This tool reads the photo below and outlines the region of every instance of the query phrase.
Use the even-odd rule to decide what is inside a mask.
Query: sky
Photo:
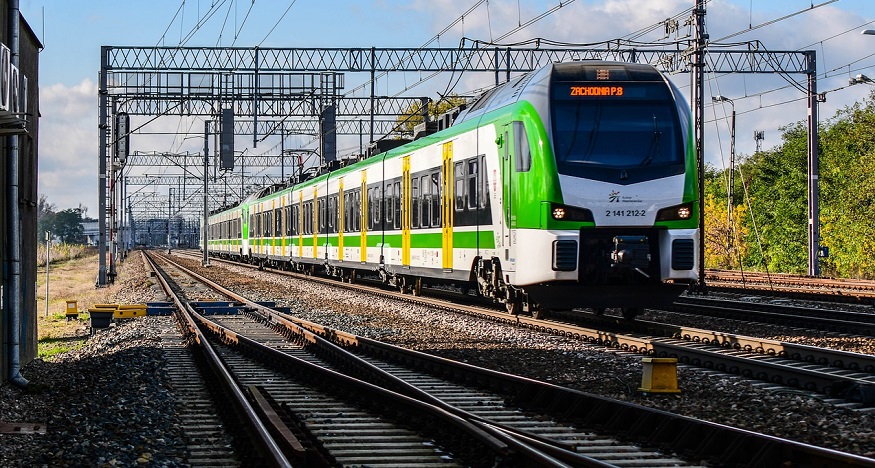
[[[622,38],[688,10],[695,0],[586,0],[560,1],[506,0],[419,0],[403,1],[293,0],[156,0],[151,2],[108,0],[20,0],[22,15],[45,47],[40,54],[40,95],[39,192],[60,210],[85,206],[90,217],[98,217],[97,83],[101,46],[272,47],[457,47],[462,38],[490,41],[516,31],[500,41],[503,45],[534,38],[586,44]],[[849,78],[862,74],[875,78],[875,36],[860,35],[861,30],[875,27],[875,2],[868,0],[712,0],[707,3],[706,27],[712,41],[729,44],[757,40],[765,49],[782,51],[817,50],[818,89],[827,99],[819,105],[820,122],[828,122],[839,110],[865,100],[874,88],[867,84],[849,85]],[[712,104],[708,96],[721,95],[733,100],[736,112],[736,150],[739,160],[755,152],[754,131],[764,131],[763,150],[781,144],[781,128],[807,118],[805,95],[778,75],[737,74],[706,77],[706,162],[717,168],[729,167],[729,103]],[[171,132],[193,128],[192,136],[132,135],[131,151],[201,151],[202,142],[195,138],[204,127],[191,119],[167,116],[155,121],[152,128]],[[395,94],[421,79],[421,74],[407,74],[377,81],[378,94]],[[495,78],[490,74],[465,74],[452,90],[463,95],[489,85]],[[413,88],[408,95],[437,97],[446,90],[450,77],[442,75]],[[272,151],[270,140],[255,148],[246,137],[237,139],[234,149],[260,154]],[[358,141],[338,141],[339,155],[358,153]],[[171,169],[129,168],[129,175],[166,173],[179,174]],[[689,75],[673,75],[672,79],[689,94]],[[663,29],[640,37],[639,42],[664,40]],[[346,79],[347,90],[364,82],[352,75]],[[791,75],[801,86],[805,87],[805,75]],[[132,119],[132,128],[146,121]],[[552,10],[526,27],[519,27]],[[306,146],[307,140],[287,144]],[[128,192],[153,188],[131,187]]]

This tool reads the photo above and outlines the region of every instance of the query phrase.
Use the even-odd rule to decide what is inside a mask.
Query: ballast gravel
[[[642,373],[641,356],[517,327],[480,320],[427,307],[414,306],[372,296],[362,296],[329,286],[216,262],[209,268],[200,268],[198,261],[179,256],[175,259],[255,300],[276,300],[302,318],[364,336],[490,368],[706,420],[869,457],[875,459],[875,409],[854,409],[789,389],[770,389],[760,383],[683,366],[678,371],[680,395],[645,395],[638,392]],[[47,434],[25,435],[0,435],[0,466],[185,466],[185,448],[174,412],[172,391],[162,370],[163,358],[154,321],[158,317],[123,322],[90,338],[83,348],[60,356],[49,362],[38,360],[27,365],[22,373],[33,383],[27,392],[7,384],[0,386],[0,421],[46,423]],[[125,263],[121,279],[131,286],[121,293],[131,303],[164,298],[153,288],[136,254]],[[808,339],[795,330],[782,330],[770,325],[762,334],[791,336],[802,343]],[[859,352],[875,353],[875,340],[860,338],[853,348]],[[819,336],[806,343],[821,346],[842,345],[840,338]],[[718,324],[698,323],[695,327],[719,329]]]

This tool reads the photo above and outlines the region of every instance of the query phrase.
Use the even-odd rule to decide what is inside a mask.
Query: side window
[[[513,124],[515,139],[516,169],[519,172],[527,172],[531,169],[532,157],[525,129],[523,122],[514,122]]]
[[[462,211],[465,206],[464,200],[465,196],[465,170],[464,163],[460,161],[454,164],[454,203],[456,211]]]
[[[373,229],[381,228],[382,218],[382,191],[381,187],[373,187],[373,201],[372,205],[373,213]]]
[[[429,175],[424,175],[420,177],[421,197],[421,226],[425,228],[430,226],[431,215],[430,217],[431,209],[431,184]]]
[[[360,217],[361,209],[361,198],[362,194],[360,190],[355,190],[355,199],[353,215],[354,229],[357,233],[361,231],[361,215]]]
[[[343,212],[344,219],[344,232],[351,232],[351,222],[350,224],[351,216],[351,192],[344,192],[344,214]]]
[[[478,206],[478,192],[479,188],[478,181],[479,174],[478,169],[478,162],[477,158],[473,158],[467,161],[468,168],[466,176],[467,180],[466,187],[467,209],[476,209]]]
[[[485,208],[489,206],[489,195],[488,172],[486,164],[486,155],[479,155],[480,163],[480,171],[478,172],[479,188],[480,195],[479,200],[479,208]]]
[[[393,216],[394,210],[393,203],[394,199],[393,196],[394,190],[393,192],[394,185],[390,182],[385,184],[384,198],[383,202],[385,207],[384,209],[386,225],[385,225],[384,229],[391,229],[393,224]]]
[[[400,182],[394,182],[393,199],[393,205],[394,209],[393,220],[393,225],[394,229],[401,229],[401,193]]]
[[[299,232],[299,224],[300,220],[299,205],[295,204],[292,208],[292,234],[295,235],[301,234]]]
[[[431,202],[431,227],[441,227],[441,198],[440,176],[441,178],[440,172],[436,171],[431,174],[431,195],[432,193]]]
[[[420,204],[419,196],[420,198],[419,189],[419,177],[413,177],[411,181],[411,192],[412,228],[419,228],[419,202]]]
[[[282,236],[283,231],[282,228],[283,228],[282,209],[277,207],[274,211],[275,235],[278,237]]]
[[[318,221],[318,228],[320,233],[325,231],[325,222],[326,218],[325,213],[325,199],[321,198],[316,200],[317,206],[317,214],[316,214]]]
[[[339,219],[339,195],[333,195],[331,198],[330,212],[331,232],[333,233],[337,233],[340,226]]]

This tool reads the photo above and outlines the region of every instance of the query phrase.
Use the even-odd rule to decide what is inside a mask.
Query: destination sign
[[[570,86],[570,96],[622,96],[624,92],[624,86]]]

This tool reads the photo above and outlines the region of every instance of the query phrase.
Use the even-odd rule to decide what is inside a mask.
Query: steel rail
[[[550,410],[557,416],[576,420],[636,440],[645,440],[651,444],[669,447],[679,453],[692,453],[701,458],[718,460],[722,463],[740,466],[776,466],[786,462],[828,466],[840,463],[850,466],[871,466],[872,460],[867,458],[709,422],[598,396],[575,390],[457,362],[388,344],[298,319],[292,320],[330,338],[346,347],[355,348],[358,352],[424,369],[429,369],[436,374],[457,376],[500,392],[515,394],[513,403],[526,407]]]
[[[872,382],[860,378],[789,366],[781,363],[767,362],[749,357],[727,355],[726,349],[696,349],[678,342],[669,342],[660,336],[645,335],[612,330],[618,327],[603,328],[610,318],[601,319],[602,328],[591,328],[556,321],[535,319],[527,316],[512,316],[503,312],[459,304],[448,304],[445,300],[421,296],[413,296],[356,284],[342,283],[332,279],[300,275],[286,271],[263,268],[278,274],[305,279],[344,288],[455,312],[459,312],[508,324],[525,327],[538,331],[588,341],[595,344],[656,357],[676,357],[680,362],[694,366],[707,368],[774,383],[780,383],[832,395],[840,388],[857,388],[870,386]],[[805,354],[803,360],[819,362],[828,354],[831,362],[845,361],[863,370],[872,365],[870,360],[864,356],[826,350],[814,357],[812,353]],[[698,335],[701,341],[714,339],[715,333],[697,335],[690,329],[685,330],[693,342]],[[745,337],[732,334],[724,334],[721,339],[725,342],[744,341]],[[801,345],[786,344],[797,356],[805,349]],[[749,344],[754,352],[759,350],[752,341],[742,346],[743,351]],[[665,326],[659,334],[663,336],[674,326]],[[668,336],[683,336],[668,332]],[[638,326],[634,323],[623,326]],[[228,262],[240,266],[237,262]]]
[[[206,358],[211,368],[221,383],[225,392],[229,395],[231,403],[243,421],[251,430],[250,434],[254,434],[253,440],[259,453],[263,457],[265,462],[275,467],[291,467],[292,465],[284,454],[236,383],[233,377],[203,334],[185,311],[189,310],[172,289],[164,273],[152,260],[148,255],[143,255],[153,270],[165,291],[177,307],[176,314],[177,319],[194,339]]]
[[[677,311],[724,318],[735,319],[746,317],[758,322],[787,324],[802,328],[811,328],[816,326],[827,331],[838,331],[865,336],[875,336],[875,314],[832,310],[822,310],[794,306],[774,304],[758,304],[742,302],[688,297],[681,297],[671,305],[660,308],[669,311]]]
[[[600,461],[573,452],[573,446],[481,417],[453,406],[349,352],[325,338],[312,328],[319,329],[319,325],[315,324],[310,328],[301,326],[290,316],[274,309],[255,302],[165,257],[162,259],[174,265],[199,281],[245,305],[254,311],[258,311],[265,322],[284,328],[286,333],[296,335],[296,339],[318,348],[317,354],[343,364],[353,363],[359,370],[362,377],[379,382],[401,394],[424,402],[486,429],[489,434],[497,440],[502,440],[529,456],[541,457],[545,455],[549,458],[554,457],[562,462],[572,463],[578,466],[603,466]],[[225,336],[240,337],[237,333],[215,329],[214,333]],[[540,448],[534,450],[529,444],[521,441],[535,441]]]
[[[690,418],[553,385],[457,362],[380,342],[289,316],[292,321],[346,347],[354,348],[364,354],[400,362],[441,375],[453,375],[477,385],[485,385],[498,392],[514,394],[513,403],[526,407],[552,411],[556,417],[568,418],[637,440],[643,440],[659,446],[669,446],[678,453],[695,453],[697,457],[715,459],[721,463],[742,466],[774,466],[786,463],[808,465],[824,465],[873,466],[873,460],[864,457]],[[633,348],[650,355],[686,351],[685,347],[648,337],[637,337],[543,321],[520,316],[514,317],[478,308],[459,307],[453,304],[452,308],[479,310],[478,314],[496,317],[502,321],[566,336],[587,336],[609,346]],[[445,302],[419,296],[414,297],[378,290],[375,294],[427,305],[441,304],[440,308],[451,309]],[[358,286],[275,270],[270,271],[327,283],[340,287],[360,290]],[[701,350],[691,350],[691,360],[715,359],[713,352],[705,353]],[[750,373],[756,375],[769,367],[753,360]],[[745,361],[733,360],[733,364]]]

